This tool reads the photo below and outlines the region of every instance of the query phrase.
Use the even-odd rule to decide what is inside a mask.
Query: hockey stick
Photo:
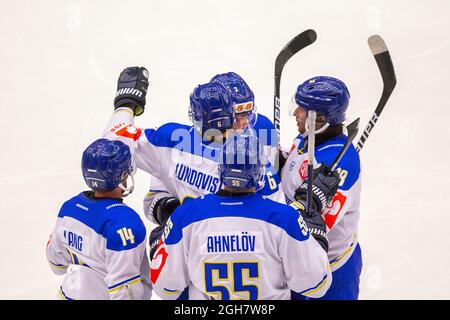
[[[347,150],[356,136],[358,132],[359,128],[359,124],[360,118],[358,118],[355,120],[347,126],[347,140],[344,145],[343,147],[333,162],[330,166],[326,168],[329,171],[333,171],[336,169],[337,165],[340,161]]]
[[[381,97],[371,119],[367,125],[359,140],[356,148],[357,152],[360,152],[369,136],[369,135],[376,123],[389,98],[396,85],[396,77],[389,51],[383,39],[378,35],[372,35],[368,40],[368,44],[376,61],[377,65],[382,77],[383,83],[383,89]]]
[[[313,172],[314,168],[315,146],[315,132],[316,112],[311,110],[308,113],[308,119],[307,117],[308,125],[308,167],[307,202],[307,213],[310,217],[312,214],[311,205],[313,202]]]
[[[340,161],[356,136],[358,132],[360,118],[358,118],[347,126],[347,139],[343,147],[340,151],[331,165],[325,167],[325,172],[327,173],[336,169],[337,165]],[[315,146],[315,137],[312,138],[312,142],[310,142],[310,137],[315,135],[313,131],[313,134],[308,134],[308,177],[307,200],[307,213],[311,215],[310,206],[313,200],[312,198],[313,176],[313,172],[314,150],[311,152],[311,146]],[[311,115],[308,112],[308,118],[309,120]],[[308,123],[308,126],[311,126],[311,123]],[[314,119],[315,117],[315,111],[314,113]]]
[[[281,75],[284,67],[287,62],[291,57],[304,48],[310,45],[316,41],[317,35],[315,31],[311,29],[309,29],[301,33],[296,36],[286,44],[284,48],[280,51],[276,58],[275,62],[274,81],[274,124],[277,130],[278,138],[278,142],[280,139],[280,91]]]

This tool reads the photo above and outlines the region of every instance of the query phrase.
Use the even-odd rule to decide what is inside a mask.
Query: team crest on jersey
[[[160,239],[152,259],[150,267],[150,275],[152,283],[155,284],[158,279],[161,272],[166,262],[168,255],[168,254],[165,248],[165,244],[163,240],[161,239]]]
[[[308,161],[306,160],[304,160],[300,166],[299,170],[299,174],[301,179],[304,180],[307,178],[308,174]]]
[[[294,169],[296,161],[295,160],[291,162],[289,166],[289,171],[292,171]]]

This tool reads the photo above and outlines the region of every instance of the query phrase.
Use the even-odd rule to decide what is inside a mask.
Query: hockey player
[[[245,131],[251,121],[251,112],[235,113],[233,99],[230,93],[224,86],[217,82],[202,84],[195,88],[190,96],[190,112],[193,125],[189,126],[176,123],[167,123],[156,129],[147,129],[143,130],[134,126],[134,117],[143,113],[145,106],[145,97],[148,86],[148,73],[146,69],[141,67],[131,67],[125,69],[119,77],[117,94],[114,103],[115,111],[104,133],[104,138],[119,139],[129,145],[135,156],[137,167],[151,174],[157,186],[152,185],[151,193],[147,197],[145,211],[147,218],[154,223],[161,224],[166,220],[163,216],[167,216],[187,198],[193,198],[209,193],[214,193],[220,190],[220,182],[217,171],[218,159],[222,145],[222,141],[227,131]],[[277,201],[284,203],[286,198],[279,187],[279,181],[276,170],[268,170],[265,178],[268,182],[265,188],[259,191],[263,195]]]
[[[278,136],[274,125],[268,118],[257,111],[254,94],[251,89],[241,76],[234,72],[229,72],[214,76],[210,81],[222,84],[230,93],[232,97],[234,110],[236,115],[247,114],[251,129],[258,138],[263,147],[265,157],[272,165],[275,164],[275,159],[278,153]]]
[[[51,269],[58,275],[66,274],[59,291],[59,298],[64,299],[151,299],[151,286],[148,274],[149,264],[145,245],[146,229],[138,214],[132,209],[124,204],[122,198],[133,191],[133,183],[127,186],[127,178],[133,176],[132,157],[129,147],[121,142],[99,139],[92,143],[83,153],[81,166],[84,179],[91,191],[85,191],[65,202],[60,210],[55,227],[48,242],[46,252]]]
[[[234,116],[241,123],[234,128],[241,129],[248,126],[247,130],[252,130],[252,133],[257,136],[263,146],[265,158],[269,160],[266,168],[267,180],[274,189],[266,188],[266,193],[272,193],[280,183],[277,171],[273,166],[277,155],[278,145],[276,130],[273,124],[268,118],[261,114],[256,112],[256,108],[254,94],[248,85],[241,76],[234,72],[229,72],[215,75],[210,81],[221,84],[227,89],[231,96],[233,105]],[[157,211],[166,216],[170,215],[176,207],[180,205],[180,201],[167,191],[166,183],[153,176],[151,179],[151,183],[149,191],[144,199],[144,210],[147,216],[155,216]],[[276,201],[283,202],[279,197]]]
[[[209,194],[190,201],[176,209],[165,224],[164,231],[158,233],[158,228],[151,232],[151,238],[159,239],[159,243],[151,253],[151,277],[155,292],[164,299],[177,299],[187,288],[189,299],[193,300],[214,299],[291,299],[291,290],[312,297],[320,297],[326,292],[332,280],[326,253],[327,245],[324,221],[318,212],[304,219],[299,213],[304,207],[298,202],[292,207],[266,199],[256,193],[263,181],[264,170],[261,151],[255,136],[233,135],[224,145],[223,160],[218,169],[224,189],[214,194]]]
[[[348,105],[350,96],[346,86],[342,81],[332,77],[318,76],[310,79],[299,85],[292,102],[299,133],[295,140],[282,171],[282,180],[284,192],[290,201],[294,201],[301,196],[298,188],[307,180],[307,154],[308,150],[307,141],[308,129],[306,125],[307,113],[311,109],[317,112],[316,131],[315,161],[330,166],[340,151],[347,138],[344,133],[343,123]],[[360,177],[360,159],[352,144],[336,167],[340,177],[339,187],[333,199],[324,208],[321,213],[326,223],[328,233],[329,245],[328,255],[333,274],[333,284],[323,299],[357,299],[359,291],[359,281],[362,265],[361,251],[357,237],[358,223],[360,214],[359,210],[361,182]],[[323,165],[317,171],[327,174]],[[327,179],[333,179],[332,175],[327,175]]]

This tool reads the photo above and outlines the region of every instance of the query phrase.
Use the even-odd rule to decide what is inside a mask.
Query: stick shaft
[[[313,172],[314,168],[315,150],[315,135],[316,111],[308,111],[308,120],[307,118],[308,124],[308,173],[307,204],[307,210],[308,214],[312,214],[311,207],[313,199]]]

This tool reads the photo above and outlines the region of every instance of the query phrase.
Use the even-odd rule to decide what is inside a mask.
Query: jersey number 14
[[[124,227],[124,228],[117,230],[117,232],[120,236],[124,247],[125,246],[127,245],[127,241],[130,241],[131,245],[135,243],[135,238],[130,227],[128,229]]]

